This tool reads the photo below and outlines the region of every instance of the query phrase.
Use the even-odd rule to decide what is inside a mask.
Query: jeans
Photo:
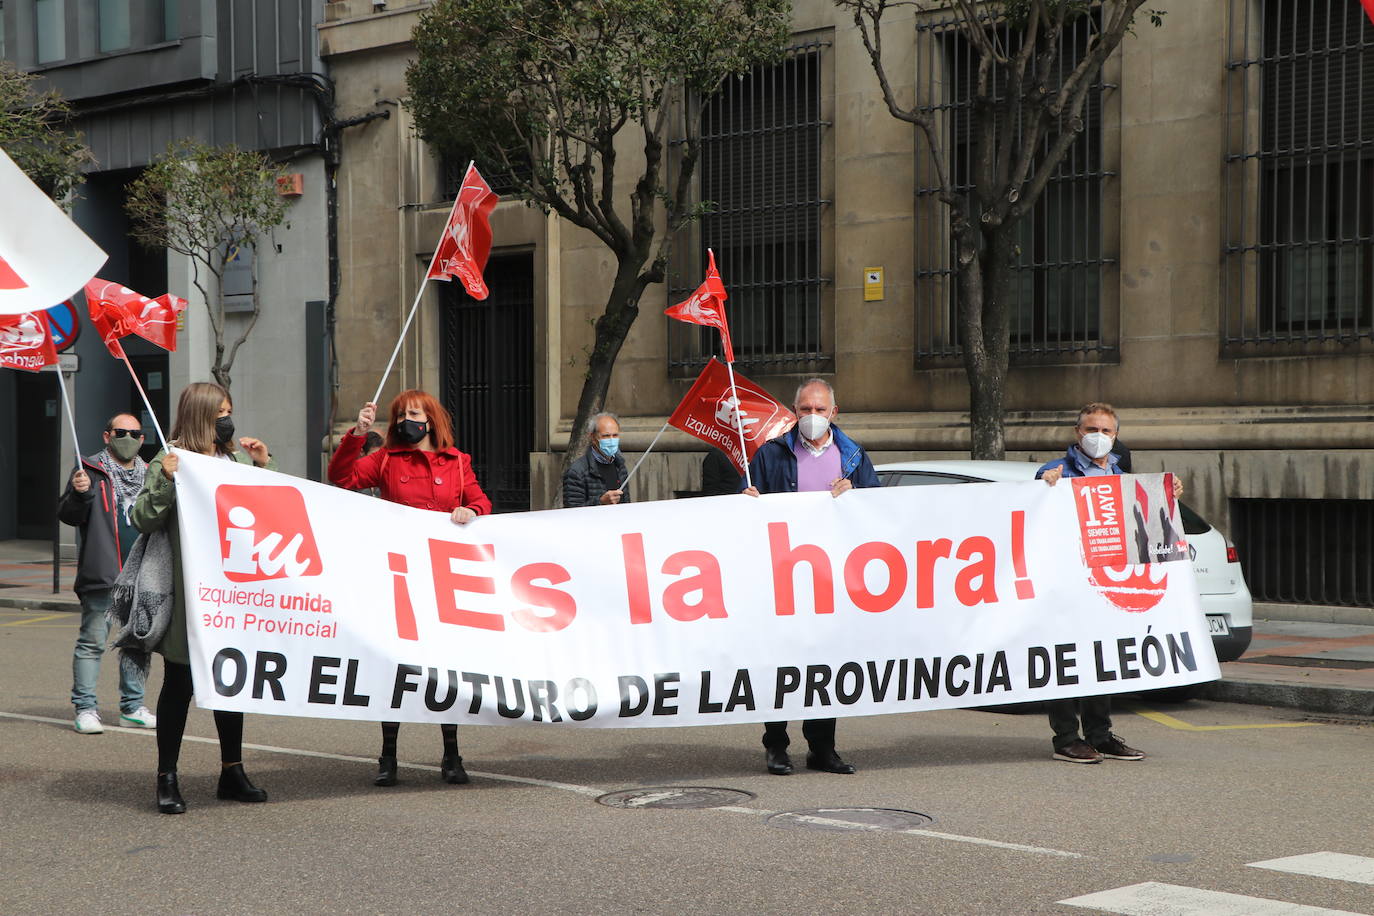
[[[73,682],[71,701],[77,712],[98,707],[96,693],[101,657],[105,650],[108,633],[106,615],[111,599],[110,589],[86,591],[81,595],[82,619],[73,657]],[[138,676],[129,673],[119,664],[120,708],[122,713],[131,714],[143,705],[144,683]]]
[[[1093,746],[1107,740],[1110,736],[1112,723],[1110,718],[1111,698],[1107,696],[1100,696],[1051,700],[1045,703],[1051,728],[1054,732],[1053,747],[1058,751],[1079,739],[1079,724],[1081,715],[1083,739]]]

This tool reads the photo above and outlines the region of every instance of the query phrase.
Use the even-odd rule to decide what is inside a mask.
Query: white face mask
[[[801,417],[798,422],[798,426],[801,433],[807,440],[816,441],[825,436],[830,424],[829,419],[823,415],[809,414]]]
[[[1112,436],[1101,432],[1094,432],[1084,435],[1080,440],[1080,448],[1090,459],[1099,459],[1110,453],[1114,440]]]

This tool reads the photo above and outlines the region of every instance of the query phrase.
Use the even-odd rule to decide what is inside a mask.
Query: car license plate
[[[1224,615],[1207,615],[1209,635],[1215,636],[1219,635],[1224,636],[1230,635],[1230,630]]]

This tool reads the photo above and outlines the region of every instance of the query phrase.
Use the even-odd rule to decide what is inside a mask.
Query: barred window
[[[460,190],[469,165],[474,160],[469,154],[461,152],[456,154],[442,154],[439,164],[439,191],[441,200],[454,200]],[[518,190],[518,178],[527,179],[530,173],[528,165],[513,172],[495,163],[476,162],[478,169],[493,191],[504,198],[516,194]]]
[[[816,372],[830,367],[831,334],[825,314],[826,280],[822,261],[824,129],[830,124],[822,114],[822,55],[829,42],[810,42],[790,48],[781,64],[758,68],[738,79],[727,79],[718,92],[703,101],[697,193],[710,212],[680,233],[670,270],[668,304],[682,301],[701,283],[711,248],[729,294],[727,310],[737,361],[765,372]],[[715,330],[669,321],[669,373],[686,375],[697,371],[720,346]]]
[[[1084,128],[1050,179],[1040,199],[1017,227],[1019,257],[1013,270],[1010,321],[1012,358],[1020,362],[1116,349],[1103,325],[1104,271],[1116,261],[1104,252],[1102,237],[1103,178],[1116,174],[1103,168],[1102,90],[1110,87],[1099,79],[1091,88],[1083,113]],[[950,257],[950,211],[937,197],[939,193],[931,150],[923,134],[917,134],[916,354],[917,364],[945,365],[960,357],[957,280]],[[925,93],[923,110],[934,117],[947,160],[947,171],[958,194],[971,190],[974,122],[972,97],[978,75],[978,55],[959,29],[961,19],[945,16],[917,23],[916,79],[919,92]],[[1059,79],[1066,77],[1085,53],[1097,26],[1097,12],[1064,25],[1057,65]],[[1018,31],[1002,23],[998,39],[1011,55],[1021,39]],[[1006,90],[1007,70],[996,69],[993,96],[1000,101]],[[1041,150],[1047,150],[1054,138],[1046,137]]]
[[[1371,309],[1374,292],[1374,31],[1359,4],[1340,0],[1231,0],[1229,29],[1226,182],[1226,229],[1223,332],[1228,349],[1237,355],[1291,352],[1296,344],[1306,351],[1374,337]]]
[[[1374,500],[1344,499],[1245,499],[1231,499],[1232,531],[1249,588],[1256,601],[1323,605],[1368,607],[1374,603],[1374,564],[1369,563],[1369,545],[1374,539]]]

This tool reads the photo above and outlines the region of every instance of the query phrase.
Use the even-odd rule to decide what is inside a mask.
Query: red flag
[[[95,278],[86,284],[85,291],[89,316],[113,357],[121,358],[125,355],[119,339],[131,333],[135,334],[168,351],[176,351],[176,317],[186,306],[186,300],[168,293],[153,300],[119,284]]]
[[[474,164],[470,163],[426,278],[448,281],[453,275],[459,278],[470,296],[479,300],[485,300],[490,294],[482,276],[492,245],[492,233],[488,217],[500,199],[481,176]]]
[[[788,431],[796,422],[796,417],[762,388],[735,372],[735,389],[738,399],[731,392],[729,376],[725,365],[712,358],[669,419],[668,424],[725,451],[741,476],[747,463],[764,443]],[[744,451],[741,450],[739,425],[743,425]]]
[[[57,363],[58,359],[46,314],[40,311],[11,315],[0,315],[0,367],[34,371],[40,371],[44,366]]]
[[[1368,17],[1370,18],[1371,22],[1374,22],[1374,0],[1361,0],[1362,5]]]
[[[665,310],[665,315],[685,322],[718,328],[721,335],[725,361],[731,363],[735,361],[730,334],[723,304],[728,297],[716,266],[713,252],[708,249],[708,267],[705,280],[688,299]]]

